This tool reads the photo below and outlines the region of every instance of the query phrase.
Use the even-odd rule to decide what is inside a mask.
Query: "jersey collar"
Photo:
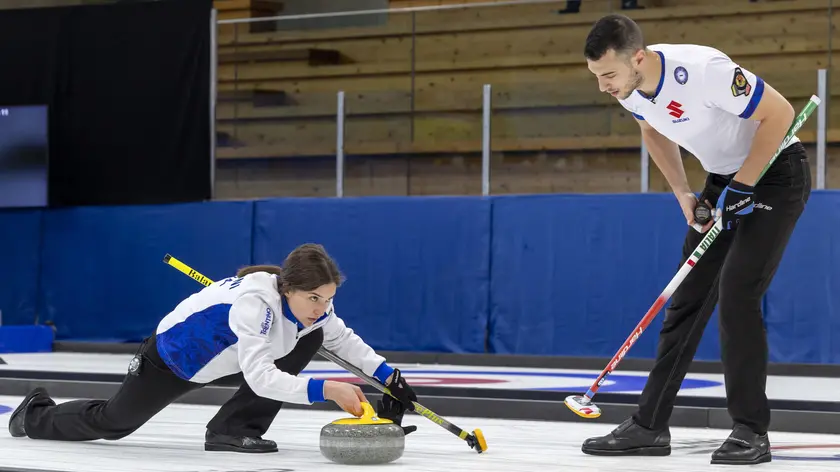
[[[653,96],[648,96],[644,94],[641,90],[637,90],[640,96],[647,100],[652,100],[656,98],[659,94],[662,88],[664,83],[665,71],[665,63],[664,54],[660,51],[654,51],[659,55],[661,64],[661,74],[657,88]]]
[[[285,295],[281,295],[281,309],[283,312],[284,317],[290,321],[297,326],[299,332],[305,328],[303,324],[298,320],[294,316],[291,311],[288,305]]]
[[[290,309],[287,303],[285,294],[281,293],[280,299],[281,301],[281,310],[285,318],[292,322],[298,329],[299,332],[305,328],[303,324],[295,318]],[[282,284],[279,276],[275,274],[275,281],[278,287],[278,291],[281,288]]]

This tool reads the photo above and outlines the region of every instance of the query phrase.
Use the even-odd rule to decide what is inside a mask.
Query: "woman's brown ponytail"
[[[335,262],[327,253],[322,245],[307,243],[299,246],[288,255],[284,261],[283,267],[272,265],[256,265],[243,267],[237,271],[236,276],[240,277],[257,272],[265,272],[278,275],[280,280],[278,286],[281,293],[289,291],[312,291],[325,284],[332,283],[338,286],[343,282],[344,278]]]
[[[243,277],[249,274],[259,272],[265,272],[277,275],[282,275],[283,268],[273,265],[255,265],[253,266],[247,266],[242,268],[237,271],[236,276],[239,277]]]

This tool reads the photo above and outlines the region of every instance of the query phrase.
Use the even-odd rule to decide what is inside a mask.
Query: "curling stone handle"
[[[362,419],[371,420],[376,414],[372,406],[367,402],[361,402],[361,404],[363,411]]]

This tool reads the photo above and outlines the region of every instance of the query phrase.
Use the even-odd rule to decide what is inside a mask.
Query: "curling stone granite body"
[[[374,416],[372,407],[366,403],[362,405],[365,411],[361,418],[342,419],[326,425],[322,428],[320,438],[320,449],[323,456],[332,461],[341,464],[362,465],[382,464],[388,463],[400,458],[404,452],[405,438],[404,432],[401,427],[386,419],[381,419]]]

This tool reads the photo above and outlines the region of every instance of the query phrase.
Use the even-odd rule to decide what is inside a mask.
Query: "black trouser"
[[[282,406],[282,402],[259,396],[255,394],[246,382],[242,382],[241,386],[233,396],[223,405],[214,417],[208,424],[208,429],[216,433],[237,436],[257,437],[264,435],[269,428]],[[283,358],[275,362],[278,369],[293,375],[298,375],[308,365],[323,343],[323,330],[319,328],[300,339],[293,351]]]
[[[29,406],[26,412],[25,430],[29,438],[69,441],[83,441],[101,439],[116,440],[131,434],[164,408],[185,394],[203,386],[177,377],[165,364],[158,354],[156,341],[154,335],[146,340],[137,353],[143,358],[136,376],[129,372],[117,393],[108,400],[75,400],[52,406],[47,398],[37,397]],[[240,388],[222,407],[207,426],[213,432],[235,436],[261,436],[267,431],[281,407],[281,402],[257,396],[244,381]],[[289,354],[274,363],[281,370],[296,375],[306,367],[321,346],[324,334],[320,328],[303,337]]]
[[[803,145],[796,143],[783,151],[755,188],[755,211],[742,218],[736,230],[723,230],[674,293],[667,309],[660,334],[656,360],[639,401],[639,408],[634,417],[637,423],[648,428],[661,429],[667,425],[679,390],[716,303],[719,308],[719,329],[728,411],[733,421],[747,426],[762,435],[769,429],[770,412],[765,391],[768,351],[761,301],[776,271],[792,232],[811,193],[810,167]],[[732,176],[708,176],[704,192],[713,206]],[[689,228],[683,245],[681,265],[705,236]]]

